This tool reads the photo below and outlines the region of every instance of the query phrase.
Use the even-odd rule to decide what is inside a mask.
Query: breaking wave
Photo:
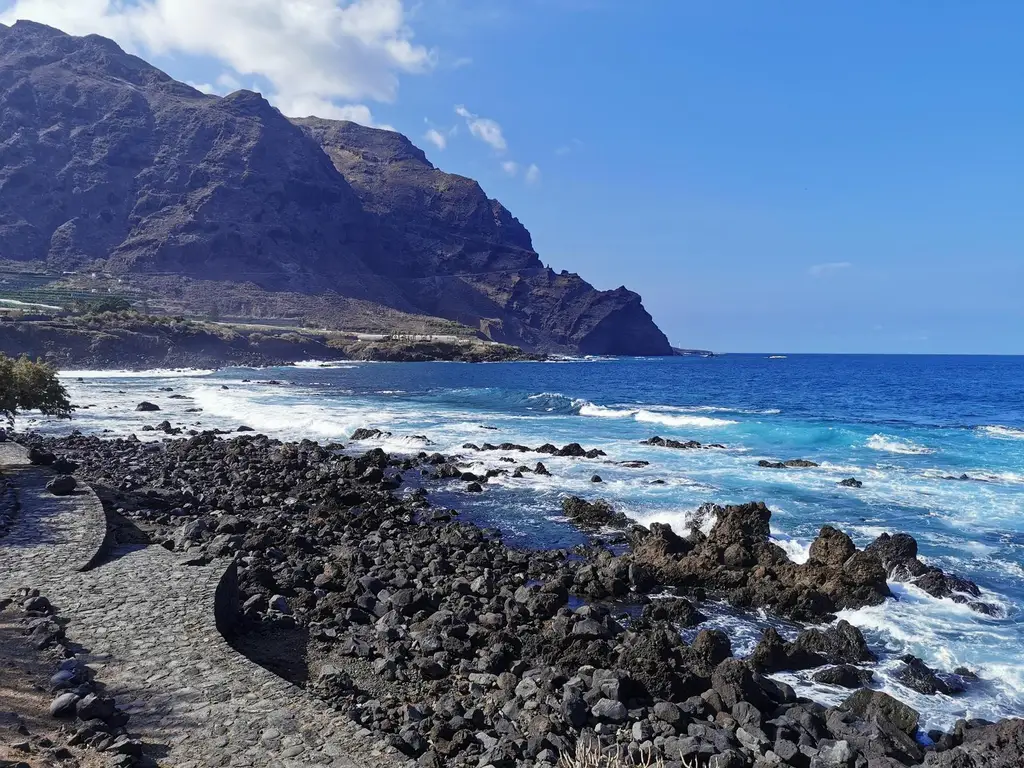
[[[597,405],[587,402],[579,406],[578,412],[581,416],[618,419],[626,419],[630,418],[638,422],[660,424],[664,426],[675,427],[714,428],[737,424],[732,420],[687,414],[675,414],[646,409],[637,409],[615,408]]]
[[[923,455],[935,453],[934,449],[919,445],[908,439],[904,439],[885,435],[879,433],[871,436],[867,441],[866,446],[873,450],[905,455]]]
[[[977,428],[982,432],[990,436],[998,438],[1007,439],[1024,440],[1024,430],[998,425],[990,425]]]

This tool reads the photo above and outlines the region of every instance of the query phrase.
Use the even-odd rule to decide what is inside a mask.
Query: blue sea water
[[[245,424],[278,438],[346,441],[357,426],[391,431],[391,437],[361,444],[400,453],[461,451],[475,468],[509,468],[502,455],[530,464],[542,459],[552,477],[495,478],[482,495],[466,494],[460,482],[431,493],[434,502],[459,509],[467,520],[502,529],[509,544],[527,547],[567,547],[586,539],[560,516],[560,501],[567,493],[605,499],[642,523],[667,522],[679,528],[701,503],[764,500],[773,511],[772,535],[798,561],[822,524],[837,525],[863,547],[882,532],[906,531],[917,537],[923,559],[975,580],[1003,613],[991,618],[905,585],[896,585],[898,600],[843,615],[862,629],[880,656],[879,685],[924,713],[927,725],[948,727],[961,716],[997,718],[1024,712],[1024,357],[731,355],[713,358],[605,359],[479,365],[366,363],[192,372],[68,372],[64,377],[80,409],[73,426],[88,432],[137,433],[142,439],[158,439],[140,427],[167,418],[174,424],[226,428]],[[913,653],[943,671],[963,664],[979,672],[982,680],[961,697],[923,696],[901,686],[890,677],[902,653]],[[578,443],[608,452],[606,459],[570,459],[531,454],[471,453],[460,450],[465,442]],[[748,650],[769,618],[721,609],[710,623],[728,629],[739,652]],[[723,449],[681,451],[638,444],[653,435],[725,445]],[[843,691],[811,683],[805,674],[783,676],[803,693],[829,704],[844,697]],[[807,458],[820,468],[776,470],[757,467],[759,459]],[[69,426],[27,418],[18,426],[60,432]],[[133,407],[142,398],[161,404],[161,414],[135,413]],[[851,476],[864,481],[862,490],[839,487],[838,481]],[[625,468],[611,461],[650,461],[643,468]]]

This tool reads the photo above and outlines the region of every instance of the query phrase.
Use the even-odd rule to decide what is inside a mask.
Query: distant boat
[[[787,356],[783,355],[773,355],[768,358],[769,359],[787,359]]]

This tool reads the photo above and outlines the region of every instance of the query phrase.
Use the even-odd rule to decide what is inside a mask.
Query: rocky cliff
[[[257,305],[293,304],[294,313],[337,324],[330,311],[334,296],[365,301],[401,312],[445,318],[476,328],[492,339],[539,350],[593,354],[671,354],[671,347],[635,294],[624,288],[599,292],[577,275],[552,271],[541,262],[523,225],[473,180],[439,171],[404,135],[349,123],[316,119],[288,120],[258,94],[242,90],[223,98],[204,95],[97,36],[73,37],[39,24],[20,22],[0,29],[0,262],[40,265],[51,275],[72,272],[111,275],[146,299],[175,299],[195,310],[247,315]]]

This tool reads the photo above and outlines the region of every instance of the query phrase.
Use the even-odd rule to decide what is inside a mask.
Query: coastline
[[[137,441],[75,437],[29,441],[80,463],[79,475],[99,489],[106,502],[144,529],[153,543],[208,558],[243,556],[239,585],[245,631],[236,647],[266,654],[265,638],[298,629],[310,632],[311,686],[334,705],[352,709],[359,723],[386,735],[399,750],[427,765],[461,764],[465,760],[536,760],[566,752],[583,734],[638,750],[646,744],[672,760],[676,749],[703,762],[728,753],[729,765],[767,764],[791,745],[809,761],[843,740],[855,752],[915,765],[931,751],[940,759],[928,765],[957,765],[942,760],[989,745],[987,725],[975,722],[957,726],[953,734],[925,733],[895,724],[908,713],[883,693],[862,694],[848,706],[827,708],[797,697],[791,688],[767,675],[806,662],[851,674],[849,667],[871,671],[862,636],[842,623],[827,631],[807,630],[790,644],[768,633],[750,658],[736,660],[724,632],[703,629],[688,645],[679,636],[717,596],[750,607],[749,598],[735,594],[734,575],[796,574],[800,569],[768,544],[768,511],[762,506],[708,509],[714,523],[708,535],[692,529],[682,541],[667,525],[626,531],[633,547],[616,556],[600,545],[571,553],[510,549],[492,532],[457,522],[458,512],[429,505],[429,495],[447,483],[488,483],[488,476],[467,478],[460,458],[424,453],[409,459],[303,443],[284,443],[252,435],[223,440],[204,432],[187,440],[166,440],[158,452]],[[852,545],[837,532],[823,530],[816,543],[817,583],[839,578],[845,600],[885,600],[883,559],[864,552],[866,580],[853,585],[843,575]],[[494,734],[493,743],[463,736],[443,725],[451,707],[481,712],[475,726]],[[666,577],[680,567],[687,547],[733,563],[717,577],[704,560],[685,567],[666,600]],[[815,625],[828,616],[814,600],[799,602]],[[765,607],[792,615],[792,604],[767,592]],[[420,712],[411,729],[393,714],[410,705]],[[545,731],[526,739],[538,717],[545,717]],[[625,619],[621,608],[631,603],[639,616]],[[425,481],[410,488],[402,479],[418,475]],[[272,510],[256,500],[270,492]],[[128,481],[121,468],[127,461],[134,469]],[[215,479],[227,468],[233,481]],[[306,575],[281,579],[296,568]],[[283,663],[271,653],[263,664]]]
[[[311,360],[331,362],[358,361],[406,362],[448,361],[477,362],[542,360],[546,357],[471,336],[423,336],[411,334],[366,334],[246,325],[231,325],[110,313],[94,317],[29,320],[0,319],[0,353],[15,357],[26,354],[64,368],[103,370],[172,368],[275,367]]]

